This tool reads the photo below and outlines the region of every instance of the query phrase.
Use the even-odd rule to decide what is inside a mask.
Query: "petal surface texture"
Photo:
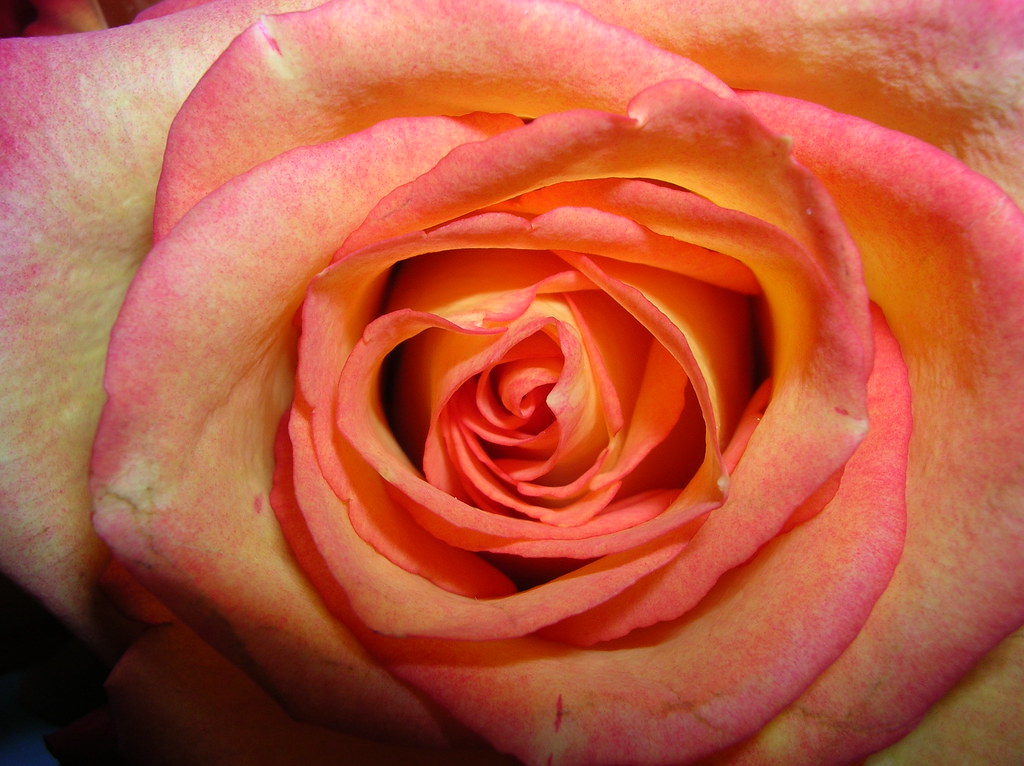
[[[235,662],[270,673],[266,681],[284,692],[293,715],[315,718],[324,709],[365,733],[389,733],[423,743],[442,744],[450,740],[434,717],[440,715],[373,663],[343,627],[326,614],[287,550],[269,503],[277,424],[291,397],[294,359],[292,321],[305,285],[329,260],[337,242],[387,190],[428,168],[454,145],[480,138],[508,123],[506,119],[430,119],[384,122],[330,147],[309,147],[260,166],[204,200],[177,229],[150,253],[126,300],[121,317],[146,316],[146,321],[122,321],[114,332],[106,382],[111,404],[105,411],[94,453],[97,529],[139,579]],[[315,668],[323,661],[349,668],[353,677],[342,687]],[[171,409],[154,419],[156,404],[173,388],[181,394]],[[266,218],[268,195],[288,206],[289,214]],[[138,366],[137,352],[148,348],[155,366]],[[322,694],[342,693],[341,706],[323,704]],[[295,678],[320,678],[321,691]],[[195,317],[205,317],[209,323],[196,335]],[[391,145],[392,154],[380,155],[379,144]],[[313,184],[325,197],[305,194]],[[182,365],[183,353],[197,363]],[[343,198],[347,204],[322,204]]]
[[[906,546],[895,576],[854,644],[785,715],[779,717],[748,745],[750,760],[764,763],[795,748],[812,764],[837,751],[866,754],[898,738],[988,650],[1021,624],[1024,583],[1019,561],[1023,533],[1021,431],[1005,427],[1024,416],[1024,395],[1020,372],[1024,351],[1021,293],[1024,288],[1024,223],[1021,212],[994,185],[924,144],[825,109],[764,94],[751,94],[747,100],[766,121],[794,136],[797,154],[828,186],[861,249],[869,290],[890,321],[910,371],[914,428],[907,481],[908,527]]]
[[[531,765],[648,763],[837,764],[863,758],[922,728],[874,759],[918,759],[967,737],[949,723],[981,716],[978,705],[1002,704],[1008,721],[1021,714],[1006,688],[1020,666],[1019,627],[1024,619],[1024,432],[1024,289],[1024,182],[1024,5],[1008,1],[841,4],[592,0],[335,0],[314,8],[305,0],[167,0],[122,29],[0,42],[0,236],[0,362],[13,382],[0,397],[0,566],[109,657],[123,627],[96,595],[101,570],[125,610],[158,623],[126,654],[111,682],[113,704],[140,727],[133,752],[175,763],[172,743],[192,738],[211,764],[235,744],[204,730],[202,718],[242,705],[261,726],[268,762],[317,760],[338,747],[367,758],[406,758],[404,747],[495,749]],[[161,735],[140,704],[155,688],[176,727]],[[269,732],[301,732],[303,750],[279,754]],[[357,745],[347,735],[396,740],[395,751]],[[971,744],[963,751],[982,760],[1005,752]],[[180,701],[196,693],[210,706],[187,711]]]
[[[167,131],[177,110],[191,88],[233,36],[274,5],[242,2],[221,8],[100,33],[0,40],[0,86],[4,106],[0,113],[0,226],[4,252],[0,267],[0,363],[8,384],[0,401],[0,527],[4,541],[0,558],[4,571],[39,599],[104,655],[112,650],[92,608],[96,581],[108,554],[90,529],[87,471],[90,450],[104,396],[101,381],[108,334],[135,269],[150,247],[153,200]],[[281,2],[275,7],[285,11],[298,5]]]
[[[1014,0],[984,0],[967,4],[953,0],[916,4],[876,0],[819,4],[811,0],[677,2],[662,0],[633,3],[626,0],[582,0],[578,4],[603,19],[638,32],[664,48],[694,59],[735,88],[764,91],[797,98],[855,115],[933,143],[1003,186],[1020,204],[1024,197],[1019,158],[1024,151],[1024,6]]]

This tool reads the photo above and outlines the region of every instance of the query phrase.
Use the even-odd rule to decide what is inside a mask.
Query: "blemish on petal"
[[[556,711],[554,721],[554,728],[555,732],[558,732],[561,725],[564,713],[562,694],[559,694],[556,701]],[[550,756],[549,761],[550,763]]]
[[[259,495],[255,495],[253,503],[253,508],[257,515],[261,514],[263,509],[263,498]]]
[[[833,409],[836,414],[849,419],[846,425],[850,428],[852,433],[862,436],[867,433],[870,424],[868,419],[859,417],[853,415],[846,409],[836,405]]]
[[[265,17],[260,19],[257,25],[260,31],[274,52],[279,55],[282,55],[281,50],[276,40],[271,33],[265,22]]]

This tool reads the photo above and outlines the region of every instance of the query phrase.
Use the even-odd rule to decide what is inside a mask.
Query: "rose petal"
[[[360,637],[394,673],[423,689],[503,752],[511,752],[526,763],[613,764],[628,762],[689,762],[752,734],[815,679],[855,637],[898,564],[904,533],[903,470],[910,430],[908,381],[898,349],[879,314],[875,315],[876,363],[869,386],[869,411],[873,427],[846,465],[838,492],[825,510],[766,546],[751,561],[725,577],[701,607],[688,616],[591,650],[579,650],[532,637],[493,643],[392,639],[365,631]],[[338,597],[330,584],[320,580],[319,587],[329,600]]]
[[[887,749],[868,758],[864,766],[896,766],[926,763],[944,763],[1013,764],[1024,750],[1024,708],[1019,691],[1024,683],[1024,630],[1018,629],[993,649],[941,700],[934,705],[909,735]]]
[[[452,152],[430,172],[385,198],[348,241],[333,269],[347,288],[378,296],[385,266],[375,262],[372,248],[358,253],[359,244],[435,224],[508,196],[576,176],[625,176],[651,173],[651,158],[671,157],[680,164],[656,163],[658,176],[691,187],[703,195],[752,210],[788,229],[814,253],[814,260],[789,238],[775,238],[773,253],[754,248],[744,259],[761,279],[776,320],[774,397],[737,470],[730,499],[687,544],[686,553],[668,563],[670,585],[646,593],[643,600],[628,603],[600,630],[587,631],[591,640],[609,640],[634,626],[674,618],[698,602],[724,571],[746,560],[783,527],[791,513],[835,471],[861,435],[861,363],[857,271],[834,211],[808,175],[779,152],[777,138],[727,102],[694,85],[675,81],[651,89],[633,101],[637,112],[646,116],[639,124],[611,115],[577,112],[538,118],[528,126]],[[613,263],[603,267],[581,256],[561,255],[643,321],[665,346],[680,348],[678,327],[640,290],[617,277]],[[348,307],[312,308],[321,293],[328,306],[342,294],[326,275],[324,287],[312,292],[306,308],[314,314],[345,317],[348,325],[343,334],[333,329],[315,343],[307,333],[303,342],[312,344],[307,360],[332,359],[354,347],[369,314]],[[404,477],[403,491],[425,507],[444,504],[415,474],[395,443],[385,448],[362,439],[360,447],[390,482]],[[353,492],[326,449],[336,420],[343,416],[355,422],[370,416],[368,403],[360,402],[337,414],[320,407],[314,414],[320,464],[342,498]],[[400,628],[389,610],[386,629],[383,614],[374,618],[377,630],[430,635],[453,628],[435,623],[432,612],[414,616]],[[695,218],[654,220],[668,234],[713,225],[714,217],[704,212]],[[311,386],[334,391],[333,377],[315,360],[309,372],[298,373]],[[324,544],[338,535],[336,519],[318,514],[318,523],[332,528],[316,534]],[[341,578],[352,558],[324,550]],[[736,165],[700,165],[728,150]],[[369,435],[382,433],[382,420],[357,426]],[[664,304],[655,280],[646,280],[643,287]],[[802,470],[795,478],[786,468],[799,453]],[[483,620],[465,629],[484,633],[487,624]],[[740,218],[755,233],[766,227]],[[361,615],[367,620],[373,605],[365,604]],[[745,195],[737,199],[734,184],[744,187]],[[486,182],[480,181],[479,167],[487,167]],[[582,602],[573,601],[570,609],[583,612]],[[322,403],[321,396],[311,393],[310,404]],[[524,618],[540,626],[539,614]]]
[[[336,351],[347,347],[347,340],[337,330],[337,316],[347,312],[339,284],[362,293],[357,275],[344,268],[348,262],[343,260],[319,277],[307,297],[299,377],[305,398],[315,406],[313,416],[319,465],[339,496],[345,498],[361,486],[345,473],[352,470],[332,455],[337,446],[336,431],[342,432],[364,461],[373,467],[373,477],[383,476],[413,502],[407,509],[441,538],[461,547],[496,550],[519,553],[529,550],[540,555],[588,558],[637,546],[704,513],[719,496],[717,461],[711,457],[676,502],[676,508],[648,529],[624,531],[618,540],[585,540],[593,535],[609,535],[619,527],[610,528],[599,520],[574,527],[538,526],[533,522],[485,513],[450,496],[442,487],[428,485],[392,435],[379,401],[377,380],[383,359],[400,343],[433,327],[449,327],[451,323],[427,314],[393,314],[372,324],[349,357],[343,375],[337,371]],[[689,353],[680,333],[667,326],[662,333],[680,357]],[[445,520],[459,528],[450,535],[425,519],[416,509],[432,509],[438,521]],[[440,353],[435,358],[455,381],[466,376],[446,353]],[[517,334],[503,339],[489,354],[499,359],[507,346],[515,346],[519,341]],[[476,327],[462,327],[463,333],[486,332]],[[673,461],[682,468],[687,464],[674,455]],[[332,526],[339,522],[324,517],[324,522]],[[444,480],[455,486],[457,475]],[[689,358],[694,377],[700,374]],[[441,462],[434,472],[443,472],[445,463]],[[693,398],[688,405],[699,413]],[[701,404],[710,412],[706,399]],[[351,512],[359,515],[361,506]]]
[[[789,762],[823,763],[835,752],[846,758],[868,753],[897,739],[983,654],[1024,620],[1024,572],[1019,564],[1024,542],[1022,507],[1024,432],[1006,426],[1024,419],[1021,361],[1024,357],[1024,309],[1019,298],[1024,290],[1024,216],[997,188],[944,153],[908,137],[814,106],[763,94],[751,94],[745,99],[769,122],[793,135],[796,152],[827,185],[862,250],[869,290],[888,316],[910,371],[914,422],[907,487],[909,521],[906,546],[897,573],[855,643],[789,711],[749,744],[742,755],[752,763],[776,760],[782,751]]]
[[[156,238],[161,237],[197,200],[228,179],[266,159],[299,145],[325,141],[393,117],[427,114],[460,114],[472,111],[505,112],[527,117],[568,108],[624,109],[626,96],[665,79],[688,78],[725,97],[729,92],[715,77],[687,60],[671,55],[624,29],[602,24],[575,6],[555,0],[536,0],[527,6],[511,0],[342,0],[325,4],[307,13],[264,19],[235,40],[190,96],[171,129],[155,222]]]
[[[551,428],[583,435],[580,427],[554,424],[538,434],[517,432],[519,419],[503,424],[485,399],[473,399],[465,380],[490,365],[500,362],[502,384],[481,376],[480,385],[485,392],[500,384],[506,395],[510,386],[529,382],[532,391],[531,373],[542,370],[529,358],[509,361],[508,352],[519,352],[529,340],[513,342],[523,332],[512,327],[484,355],[470,356],[458,363],[455,348],[474,337],[456,333],[425,333],[403,344],[400,365],[391,374],[397,391],[391,397],[397,408],[389,417],[406,452],[417,461],[427,439],[424,473],[436,486],[458,494],[461,485],[456,472],[449,473],[449,455],[439,435],[459,441],[473,456],[469,459],[506,489],[532,498],[569,498],[589,488],[598,489],[610,481],[617,481],[636,466],[673,429],[683,404],[687,378],[666,352],[658,372],[644,377],[645,365],[637,363],[636,354],[650,344],[650,335],[615,304],[584,280],[582,285],[569,284],[576,271],[542,278],[533,289],[501,294],[502,285],[525,277],[536,260],[538,266],[544,259],[529,252],[503,254],[495,252],[440,253],[406,260],[392,281],[390,307],[412,303],[419,310],[430,307],[453,316],[448,305],[474,300],[473,317],[485,315],[499,322],[494,307],[522,294],[527,300],[518,311],[526,311],[531,301],[540,300],[531,311],[543,315],[542,300],[537,291],[554,292],[556,283],[576,292],[565,293],[568,305],[550,304],[552,316],[570,309],[566,319],[582,333],[591,371],[596,376],[593,386],[604,411],[604,435],[596,434],[597,446],[605,445],[598,460],[569,484],[555,482],[550,465],[557,459],[564,474],[566,459],[556,441],[549,444]],[[522,458],[500,457],[496,461],[479,448],[477,440],[516,449],[508,453]],[[529,515],[536,515],[527,499],[509,495],[502,502]],[[416,410],[433,411],[443,423],[426,434],[425,417],[417,417]],[[339,384],[342,390],[357,391],[365,388],[361,379],[350,375]],[[546,393],[547,404],[555,409],[559,384]],[[561,504],[553,514],[566,524],[566,509]],[[545,257],[550,269],[561,263],[549,255]],[[624,430],[622,408],[626,407],[630,425]],[[503,324],[515,317],[502,309]],[[557,375],[544,380],[548,388],[557,382]],[[641,405],[650,402],[651,417]],[[596,398],[585,391],[582,401]],[[602,329],[592,333],[594,322]]]
[[[367,502],[381,496],[373,484],[381,485],[388,478],[366,468],[367,461],[342,441],[326,445],[331,451],[329,458],[314,450],[326,446],[315,438],[313,416],[301,403],[292,409],[290,429],[295,455],[294,491],[309,532],[332,575],[345,584],[351,606],[361,621],[373,626],[373,630],[394,635],[435,635],[471,640],[479,640],[521,635],[602,602],[640,577],[671,560],[682,546],[676,539],[655,540],[624,554],[610,555],[579,570],[581,577],[553,581],[505,598],[485,599],[468,598],[443,589],[384,558],[353,531],[346,506]],[[415,322],[431,322],[431,318],[411,317],[400,332],[418,332]],[[409,603],[417,603],[416,611],[403,608]]]
[[[703,277],[700,269],[690,269],[687,261],[707,260],[708,251],[689,246],[687,242],[656,235],[629,218],[584,207],[572,206],[551,209],[534,218],[488,213],[477,214],[372,247],[372,251],[395,250],[395,258],[409,258],[412,254],[465,246],[513,247],[577,251],[649,266],[648,278],[667,280],[676,296],[672,302],[662,303],[662,310],[674,319],[693,348],[700,374],[691,369],[688,374],[708,378],[712,409],[721,423],[722,439],[729,435],[748,394],[753,372],[749,367],[753,353],[749,346],[749,314],[743,299],[730,291],[712,289],[679,275]],[[738,261],[728,260],[750,277],[742,279],[739,286],[753,292],[759,291],[752,273]],[[490,292],[480,289],[470,294],[482,296],[477,300],[488,303]],[[644,269],[632,269],[633,279],[643,280]],[[678,209],[671,212],[678,217],[685,214]],[[677,310],[676,306],[686,306],[686,311]]]
[[[102,619],[91,611],[95,583],[108,555],[90,527],[86,466],[103,398],[101,379],[108,334],[134,269],[149,248],[152,201],[169,123],[188,91],[230,39],[255,17],[254,2],[239,2],[178,18],[102,32],[46,38],[0,40],[0,177],[0,238],[5,252],[0,267],[0,363],[7,381],[0,411],[0,527],[2,568],[103,654],[111,653],[111,638],[93,622]],[[296,7],[277,1],[259,3],[263,9]]]
[[[993,178],[1020,201],[1024,200],[1024,187],[1019,170],[1024,143],[1024,8],[1017,0],[981,0],[967,4],[953,0],[924,4],[893,3],[883,0],[821,4],[790,0],[768,3],[757,0],[715,0],[682,4],[673,0],[647,0],[641,3],[624,3],[619,0],[578,0],[578,4],[603,19],[623,26],[708,68],[733,87],[765,91],[814,102],[914,135],[947,150],[978,171]]]
[[[327,613],[290,556],[268,502],[274,463],[272,447],[278,422],[291,396],[294,340],[292,322],[303,288],[376,198],[432,165],[453,146],[508,126],[504,118],[470,117],[386,122],[336,143],[296,150],[237,178],[204,201],[149,254],[125,302],[111,342],[106,383],[110,397],[94,443],[93,464],[96,529],[136,577],[225,654],[256,672],[296,714],[348,716],[371,731],[394,733],[427,743],[445,743],[449,737],[440,715],[370,662],[353,638]],[[346,686],[318,687],[311,679],[321,677],[317,654],[348,669],[350,680]],[[342,691],[343,699],[327,703],[324,698]],[[321,194],[307,194],[310,184]]]
[[[307,401],[314,405],[318,444],[331,444],[337,420],[371,440],[359,439],[360,448],[391,481],[402,483],[404,492],[424,506],[444,507],[447,516],[462,515],[464,526],[502,535],[501,548],[509,553],[518,540],[530,540],[529,546],[545,545],[547,555],[568,555],[578,559],[598,555],[592,548],[572,550],[553,541],[584,538],[599,530],[581,529],[583,535],[561,528],[545,527],[543,532],[520,520],[480,514],[470,507],[450,503],[435,490],[425,485],[395,440],[386,436],[386,418],[376,410],[377,392],[373,386],[338,384],[341,361],[358,343],[365,325],[375,316],[390,265],[423,249],[422,235],[360,251],[336,263],[312,287],[306,301],[299,381]],[[668,523],[645,530],[642,537],[611,542],[616,551],[653,539],[656,535],[705,511],[709,500],[718,497],[717,474],[713,460],[678,504],[680,512]],[[552,239],[530,239],[528,223],[514,216],[482,216],[499,224],[498,228],[484,226],[485,244],[501,246],[512,242],[527,247],[551,247]],[[445,240],[446,227],[430,233],[428,249],[463,246],[479,237],[482,231],[452,224],[458,236]],[[679,359],[685,358],[692,380],[702,377],[680,333],[667,326],[662,343],[670,336]],[[346,496],[344,471],[331,463],[326,451],[320,450],[320,461],[338,492]],[[726,298],[720,290],[695,302],[695,319],[701,306],[708,308],[715,298]],[[438,355],[443,369],[460,381],[465,375],[450,371],[453,361],[445,354]],[[745,326],[739,343],[730,346],[736,357],[745,353],[747,339]],[[463,532],[454,536],[439,534],[455,544],[474,547]],[[376,353],[378,358],[363,369],[367,373],[393,348],[389,345]],[[366,296],[362,306],[356,306],[349,296]],[[704,324],[720,319],[713,311],[706,316]],[[696,300],[700,292],[689,289],[682,293]],[[703,407],[707,413],[713,412],[704,393]],[[495,543],[477,538],[483,548]],[[732,371],[736,365],[724,364],[722,371]],[[493,302],[489,295],[481,298],[487,306]],[[334,404],[339,389],[345,399]],[[724,321],[718,331],[726,330],[731,323]],[[733,360],[731,353],[722,353],[720,358]],[[612,551],[605,540],[603,553]],[[429,380],[437,380],[440,375],[430,374]],[[488,147],[484,153],[492,157],[493,151]],[[605,526],[601,534],[612,532]]]

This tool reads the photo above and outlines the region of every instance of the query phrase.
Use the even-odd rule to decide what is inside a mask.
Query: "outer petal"
[[[79,633],[97,645],[103,643],[90,625],[93,584],[106,556],[89,525],[86,465],[103,397],[100,383],[108,334],[133,271],[149,247],[154,192],[168,125],[186,94],[234,34],[253,19],[259,8],[294,8],[291,0],[243,2],[104,32],[46,38],[0,40],[0,356],[5,383],[0,404],[0,566]]]
[[[1019,762],[1024,749],[1024,701],[1021,697],[1021,690],[1024,686],[1024,629],[1018,629],[995,648],[945,697],[930,709],[923,721],[909,735],[892,746],[868,759],[865,766],[912,766],[925,763],[937,766],[954,766],[965,763],[1010,766]]]
[[[709,0],[682,2],[675,0],[577,0],[579,4],[601,18],[636,31],[659,45],[699,62],[734,87],[760,90],[799,98],[862,117],[924,139],[956,155],[973,168],[994,179],[1019,200],[1024,199],[1024,181],[1019,170],[1024,148],[1024,5],[1016,0],[938,0],[934,2],[899,2],[876,0],[821,3],[816,0]]]
[[[307,13],[263,20],[236,41],[190,96],[171,131],[155,226],[158,239],[200,198],[229,178],[266,159],[299,145],[325,141],[392,117],[484,111],[530,116],[573,108],[589,108],[622,111],[629,96],[664,79],[688,78],[725,97],[731,93],[718,79],[690,61],[663,51],[632,33],[602,24],[575,6],[558,0],[335,0]]]
[[[997,642],[1024,622],[1024,432],[1016,425],[1024,421],[1024,215],[994,185],[927,144],[818,107],[766,94],[751,94],[745,99],[769,124],[794,136],[794,151],[828,186],[862,251],[869,291],[889,318],[910,370],[914,424],[907,488],[908,528],[906,547],[897,572],[854,644],[794,706],[739,752],[740,762],[828,763],[842,755],[867,754],[906,733],[927,708]]]
[[[149,254],[126,300],[111,343],[106,382],[110,398],[97,434],[93,460],[96,528],[135,576],[221,651],[276,690],[298,716],[334,715],[363,730],[433,744],[448,743],[447,718],[373,664],[345,628],[328,616],[288,552],[267,501],[274,461],[272,447],[278,420],[291,395],[293,334],[292,319],[308,280],[328,262],[335,247],[386,191],[429,168],[452,147],[506,126],[508,117],[389,121],[333,144],[298,149],[239,177],[205,199]],[[324,664],[343,674],[327,684]]]

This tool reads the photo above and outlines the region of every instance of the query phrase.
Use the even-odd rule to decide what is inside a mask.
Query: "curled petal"
[[[679,3],[672,0],[650,0],[636,5],[613,0],[579,0],[578,4],[604,20],[632,29],[659,45],[702,64],[733,87],[769,92],[820,104],[923,139],[955,155],[977,171],[991,177],[1020,202],[1024,199],[1019,158],[1024,152],[1024,8],[1017,0],[982,0],[975,2],[894,3],[883,0],[821,4],[790,0],[767,3],[756,0]]]
[[[929,145],[827,109],[762,93],[744,97],[765,120],[792,135],[798,155],[828,186],[861,249],[868,288],[890,321],[910,372],[914,426],[907,479],[908,535],[899,569],[855,642],[800,700],[747,745],[742,755],[753,762],[779,757],[777,748],[785,742],[787,761],[821,763],[833,753],[869,753],[898,738],[984,653],[1023,621],[1024,575],[1018,563],[1024,532],[1021,495],[1024,447],[1020,430],[1005,427],[1024,418],[1021,361],[1024,357],[1024,310],[1018,297],[1024,292],[1024,216],[995,185]],[[840,722],[857,720],[855,730]]]
[[[205,200],[148,255],[124,304],[111,341],[106,382],[109,398],[93,449],[94,525],[131,573],[224,654],[256,672],[294,714],[320,721],[329,709],[335,721],[421,743],[450,744],[453,735],[440,714],[373,663],[352,636],[327,613],[288,550],[270,507],[276,429],[293,393],[294,317],[305,284],[328,262],[335,247],[383,193],[434,164],[450,147],[503,128],[506,120],[470,117],[387,122],[336,143],[297,150],[234,179]],[[320,677],[323,662],[348,669],[349,681],[317,687],[307,679]],[[305,194],[308,184],[316,184],[324,196]],[[393,152],[380,154],[382,140]]]
[[[493,643],[405,639],[397,640],[366,632],[362,639],[395,673],[427,691],[496,747],[529,763],[614,764],[630,761],[676,762],[696,760],[751,735],[806,688],[851,643],[889,582],[900,558],[905,526],[904,471],[910,430],[908,381],[898,348],[879,313],[875,315],[875,366],[869,386],[869,412],[874,426],[845,466],[837,493],[822,512],[771,542],[747,563],[723,578],[700,607],[686,616],[591,649],[578,649],[532,637]],[[636,705],[624,709],[621,699],[632,699]],[[523,723],[509,728],[510,718]]]
[[[475,639],[489,639],[518,636],[598,604],[671,559],[684,544],[671,536],[641,545],[626,553],[610,555],[582,567],[574,577],[555,580],[525,592],[491,600],[469,598],[442,589],[386,559],[353,532],[345,505],[358,505],[382,494],[375,487],[386,481],[418,489],[428,502],[454,502],[450,496],[419,479],[397,445],[383,433],[380,415],[374,415],[372,401],[355,401],[341,409],[352,422],[345,429],[357,438],[358,452],[332,438],[335,424],[299,407],[293,408],[290,426],[295,455],[294,491],[311,534],[329,569],[344,586],[359,618],[379,632],[395,635],[435,635]],[[443,323],[431,316],[407,315],[402,323],[380,325],[382,333],[410,335]],[[375,367],[397,338],[390,338],[386,344],[371,336],[365,340],[366,353],[353,354],[351,363]],[[414,612],[401,607],[412,600],[419,605]],[[368,462],[375,470],[359,470]],[[401,482],[401,474],[408,474],[408,482]]]
[[[235,34],[257,18],[256,2],[235,2],[189,16],[90,34],[0,40],[0,178],[0,235],[4,252],[0,267],[0,364],[8,384],[0,401],[0,534],[5,542],[0,551],[0,566],[102,654],[116,653],[109,636],[117,631],[90,609],[97,580],[109,555],[90,527],[87,464],[104,397],[101,383],[108,336],[132,275],[151,244],[152,202],[169,124],[188,91]],[[262,3],[262,10],[294,8],[293,2]]]
[[[688,78],[726,97],[728,89],[709,73],[685,59],[668,53],[626,30],[601,23],[576,6],[554,0],[538,0],[527,7],[513,0],[477,0],[452,3],[442,0],[335,0],[306,13],[264,19],[237,38],[189,97],[170,132],[154,227],[159,239],[198,199],[231,177],[268,158],[300,145],[327,141],[391,117],[484,111],[529,117],[573,107],[619,110],[625,106],[622,96],[669,78]],[[559,38],[561,45],[552,49],[545,41]]]

